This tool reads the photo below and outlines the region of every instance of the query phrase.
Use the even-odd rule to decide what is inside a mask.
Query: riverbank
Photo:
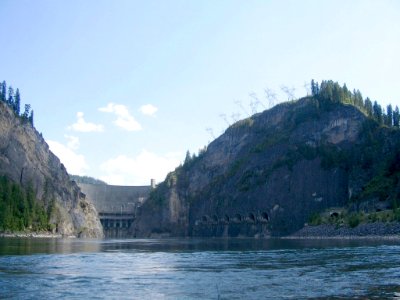
[[[70,238],[74,238],[74,236],[70,237],[71,236],[64,236],[60,234],[55,234],[48,232],[0,232],[0,237],[4,237],[11,238],[9,237],[22,238],[66,238],[64,237]]]
[[[381,222],[375,222],[373,223],[367,223],[361,224],[356,227],[352,228],[346,225],[345,226],[337,227],[337,225],[329,224],[325,224],[314,226],[306,226],[292,234],[282,238],[287,239],[339,239],[366,238],[400,239],[400,222],[394,222],[387,223]]]

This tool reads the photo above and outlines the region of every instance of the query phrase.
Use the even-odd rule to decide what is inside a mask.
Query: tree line
[[[317,81],[311,80],[311,95],[318,100],[323,107],[327,108],[334,103],[351,104],[358,108],[370,117],[382,125],[398,127],[400,126],[400,114],[398,106],[393,109],[391,104],[387,105],[386,110],[383,109],[381,105],[377,103],[377,101],[372,102],[368,97],[364,99],[360,91],[355,89],[351,92],[346,85],[340,86],[339,83],[331,80],[323,81],[319,85]]]
[[[4,176],[0,177],[0,231],[22,231],[27,230],[31,231],[50,230],[49,221],[48,223],[50,211],[46,211],[43,204],[35,200],[35,196],[32,188],[30,186],[26,189],[22,188],[19,184],[14,183]]]
[[[13,87],[9,86],[7,90],[7,85],[6,81],[4,81],[0,83],[0,101],[4,102],[6,104],[13,110],[16,115],[25,121],[27,121],[33,126],[34,111],[31,109],[31,105],[29,104],[25,104],[24,110],[25,111],[21,112],[21,99],[20,92],[18,88],[14,91]]]

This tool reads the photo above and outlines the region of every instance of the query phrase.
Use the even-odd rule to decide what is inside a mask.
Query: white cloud
[[[125,155],[121,155],[110,159],[100,165],[100,169],[106,175],[99,177],[103,180],[110,184],[125,185],[150,185],[150,179],[154,178],[158,183],[164,180],[167,173],[175,169],[179,164],[182,158],[180,153],[171,153],[161,156],[143,149],[136,157],[129,157]]]
[[[139,110],[144,115],[151,116],[155,116],[155,114],[158,110],[159,109],[155,106],[151,104],[145,104],[147,105],[142,105]]]
[[[67,147],[73,150],[77,150],[79,148],[80,144],[79,138],[74,136],[68,135],[64,135],[64,136],[67,140]]]
[[[49,146],[51,151],[59,158],[66,168],[69,174],[84,175],[85,170],[89,169],[87,164],[83,155],[75,153],[73,150],[58,142],[49,140],[47,142]]]
[[[129,112],[128,108],[124,105],[112,103],[108,103],[107,107],[103,107],[99,108],[99,111],[104,112],[110,113],[114,113],[117,117],[117,118],[114,122],[115,125],[119,127],[128,131],[139,131],[143,128],[141,126],[134,118]]]
[[[102,132],[103,130],[103,125],[99,124],[89,123],[91,122],[86,122],[84,119],[84,113],[82,112],[78,112],[77,115],[77,122],[68,127],[69,129],[80,132]]]

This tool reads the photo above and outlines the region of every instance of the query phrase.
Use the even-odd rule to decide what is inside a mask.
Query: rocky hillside
[[[33,189],[37,201],[46,208],[49,214],[49,222],[55,232],[66,235],[73,235],[83,237],[103,237],[102,228],[96,211],[91,201],[82,194],[79,188],[69,177],[64,166],[60,161],[50,150],[44,139],[35,129],[32,124],[17,116],[14,111],[4,103],[0,101],[0,176],[4,176],[23,187]]]
[[[356,211],[362,207],[368,209],[389,208],[400,196],[399,172],[400,168],[400,133],[397,127],[383,125],[370,116],[363,107],[330,98],[328,100],[316,95],[278,105],[273,108],[236,123],[227,129],[225,133],[210,144],[206,150],[169,174],[164,182],[160,184],[142,208],[141,214],[133,229],[136,236],[170,235],[175,236],[264,236],[289,234],[303,227],[312,216],[330,207],[340,207],[347,206]]]

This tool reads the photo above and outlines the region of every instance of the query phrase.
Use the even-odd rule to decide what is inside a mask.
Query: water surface
[[[105,299],[288,299],[400,299],[400,245],[399,241],[377,240],[321,240],[185,239],[84,240],[74,239],[34,239],[0,238],[0,298],[31,299]]]

